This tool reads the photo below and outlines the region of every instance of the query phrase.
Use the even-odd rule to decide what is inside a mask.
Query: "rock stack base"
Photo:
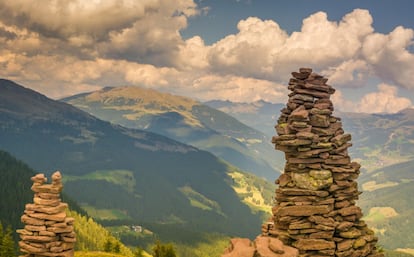
[[[67,204],[61,202],[60,193],[63,187],[62,185],[60,172],[55,172],[52,176],[52,184],[44,184],[47,180],[43,174],[38,174],[30,179],[33,181],[32,191],[34,191],[34,196],[33,203],[26,204],[25,211],[20,220],[25,224],[24,229],[16,230],[20,235],[21,241],[19,241],[20,252],[25,253],[19,257],[74,257],[74,247],[76,240],[73,224],[75,219],[66,216],[66,212]]]

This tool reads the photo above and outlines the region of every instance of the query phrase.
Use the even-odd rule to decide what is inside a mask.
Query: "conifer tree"
[[[113,252],[118,253],[120,253],[120,243],[119,242],[115,242],[114,246],[113,247]]]
[[[144,257],[143,249],[138,246],[137,246],[133,253],[134,255],[134,257]]]
[[[153,248],[153,256],[156,257],[176,257],[176,253],[174,248],[172,244],[161,244],[161,242],[159,241],[157,241],[155,246]]]
[[[109,237],[108,237],[106,241],[105,242],[104,247],[104,251],[107,252],[111,252],[112,250],[112,243]]]
[[[2,239],[0,246],[0,257],[11,257],[15,256],[15,248],[14,241],[12,235],[12,230],[10,226],[8,226],[6,230],[3,234]]]
[[[3,226],[1,220],[0,223],[0,250],[2,245],[1,242],[2,244],[3,234]]]

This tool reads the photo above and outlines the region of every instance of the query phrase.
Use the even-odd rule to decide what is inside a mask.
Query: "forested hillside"
[[[261,212],[253,211],[240,199],[233,187],[233,180],[229,174],[238,170],[209,153],[159,135],[141,130],[129,129],[100,120],[70,105],[52,100],[38,93],[6,80],[0,80],[0,146],[35,169],[43,171],[48,175],[56,169],[60,170],[64,179],[64,191],[82,206],[93,212],[111,214],[108,219],[116,219],[125,223],[132,220],[137,225],[143,224],[156,234],[168,235],[170,240],[183,241],[187,238],[187,232],[200,235],[201,240],[206,234],[213,233],[253,237],[259,233],[262,217]]]
[[[32,185],[30,178],[34,175],[35,171],[22,162],[16,159],[6,152],[0,150],[0,216],[0,220],[5,224],[12,226],[13,229],[17,228],[21,226],[20,218],[24,210],[25,204],[33,201],[33,194],[30,189]]]
[[[24,163],[18,160],[6,152],[0,150],[0,222],[0,257],[11,257],[11,255],[2,255],[4,252],[3,245],[12,245],[12,249],[15,251],[16,243],[18,239],[14,231],[23,227],[23,223],[21,223],[20,218],[24,210],[25,204],[33,202],[33,193],[31,190],[32,182],[30,179],[36,172]],[[75,218],[75,230],[77,238],[76,251],[103,251],[122,254],[123,256],[132,257],[133,255],[132,251],[124,245],[107,230],[85,214],[76,203],[63,194],[63,201],[69,203],[70,210],[68,215]],[[12,243],[8,242],[10,236]]]

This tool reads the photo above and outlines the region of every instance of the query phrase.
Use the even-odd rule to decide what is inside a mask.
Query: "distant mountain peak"
[[[168,93],[164,93],[153,89],[134,86],[122,86],[118,87],[106,87],[101,90],[92,92],[87,95],[86,100],[93,101],[102,101],[102,99],[108,100],[109,99],[117,99],[122,98],[131,100],[135,100],[138,105],[142,102],[158,102],[164,105],[168,104],[166,102],[167,98],[171,107],[174,103],[176,105],[191,106],[199,103],[191,99],[182,96],[178,96]]]
[[[195,105],[200,105],[200,103],[190,98],[170,94],[161,92],[151,89],[133,86],[122,86],[118,87],[106,88],[86,94],[82,94],[63,99],[63,100],[76,105],[100,104],[105,110],[123,111],[125,112],[124,117],[132,121],[136,120],[148,114],[148,110],[151,109],[151,114],[160,114],[177,113],[182,116],[184,122],[192,126],[202,127],[198,120],[192,115],[192,110]]]

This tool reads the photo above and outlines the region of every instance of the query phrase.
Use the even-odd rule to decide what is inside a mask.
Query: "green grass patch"
[[[363,191],[374,191],[380,189],[389,187],[398,186],[398,184],[399,183],[390,181],[383,183],[381,183],[377,184],[376,181],[369,181],[363,184],[362,183],[362,187]]]
[[[396,250],[397,252],[401,252],[409,254],[414,256],[414,248],[397,248]]]
[[[195,257],[193,256],[202,257],[219,257],[224,253],[225,248],[229,247],[230,237],[217,234],[206,234],[204,240],[194,245],[189,245],[181,243],[175,244],[177,251],[178,256],[183,257]]]
[[[365,218],[364,216],[364,220],[374,223],[380,223],[390,218],[397,216],[398,214],[393,207],[374,207],[370,209],[368,214]]]
[[[85,179],[98,180],[104,180],[111,183],[122,186],[123,187],[129,192],[133,192],[136,182],[133,172],[128,170],[97,170],[97,171],[83,175],[84,176],[71,176],[67,175],[64,177],[64,181],[71,181],[80,179],[85,180]]]
[[[178,189],[189,199],[191,205],[198,208],[205,210],[212,211],[214,211],[222,215],[224,215],[221,210],[221,209],[220,205],[216,202],[197,192],[190,187],[189,186],[185,186]]]
[[[126,213],[121,210],[113,209],[98,209],[92,206],[88,205],[82,205],[82,208],[92,217],[96,219],[105,220],[117,220],[130,219],[130,218]]]
[[[243,201],[246,204],[255,212],[260,211],[271,214],[272,204],[271,198],[275,187],[272,186],[266,181],[242,172],[232,171],[227,174],[232,178],[233,182],[233,187],[235,191]]]

